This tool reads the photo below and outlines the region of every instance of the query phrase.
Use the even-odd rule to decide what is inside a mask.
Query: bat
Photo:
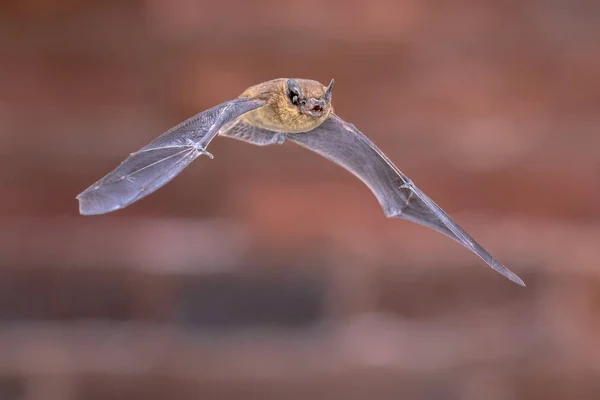
[[[519,277],[495,259],[390,161],[388,157],[369,139],[353,125],[345,121],[335,113],[331,104],[333,79],[327,87],[314,80],[279,78],[250,87],[236,98],[199,113],[167,131],[136,152],[132,153],[116,168],[77,196],[80,214],[85,215],[102,214],[124,208],[155,191],[170,181],[193,161],[202,155],[214,158],[207,150],[209,143],[218,135],[260,146],[293,142],[320,155],[344,168],[360,179],[374,194],[387,217],[401,218],[433,229],[453,239],[480,257],[493,269],[519,285],[526,286]]]

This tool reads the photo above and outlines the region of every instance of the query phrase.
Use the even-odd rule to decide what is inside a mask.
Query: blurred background
[[[463,0],[281,1],[108,0],[19,0],[0,4],[0,399],[329,399],[600,399],[600,2],[580,0]],[[209,146],[216,159],[201,158],[161,190],[124,210],[104,216],[79,217],[75,196],[162,132],[198,112],[239,95],[248,86],[277,77],[299,77],[336,82],[332,97],[337,113],[364,131],[393,161],[485,247],[529,284],[523,289],[494,272],[470,252],[440,234],[400,219],[387,219],[367,187],[343,169],[291,143],[264,149],[219,137]]]

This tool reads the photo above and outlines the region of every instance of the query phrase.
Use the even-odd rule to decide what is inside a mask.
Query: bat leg
[[[276,143],[278,144],[282,144],[284,143],[286,139],[285,134],[278,134],[277,136]]]

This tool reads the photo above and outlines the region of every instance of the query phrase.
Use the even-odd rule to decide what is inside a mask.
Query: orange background
[[[333,1],[53,0],[22,0],[0,4],[0,399],[400,399],[599,399],[600,393],[600,2],[579,0]],[[153,138],[193,114],[236,96],[249,86],[278,76],[337,81],[332,95],[336,112],[362,130],[418,185],[497,258],[525,280],[527,289],[510,283],[462,247],[438,233],[402,220],[387,219],[366,186],[341,168],[293,144],[260,148],[218,137],[208,149],[216,159],[201,158],[160,191],[120,212],[98,217],[79,217],[75,196]]]

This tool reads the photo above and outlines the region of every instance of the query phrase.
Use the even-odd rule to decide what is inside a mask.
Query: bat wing
[[[447,214],[415,185],[363,134],[353,125],[333,114],[322,125],[307,133],[287,134],[286,138],[313,151],[345,168],[363,181],[371,190],[378,200],[387,216],[402,218],[431,228],[452,238],[482,258],[489,266],[515,283],[525,286],[524,282],[515,274],[498,262]]]
[[[205,154],[213,158],[205,149],[223,126],[245,113],[265,104],[257,100],[238,99],[224,103],[202,112],[172,128],[138,151],[132,154],[115,169],[77,196],[81,215],[91,215],[102,214],[120,209],[125,207],[157,190],[171,180],[200,155]]]
[[[221,129],[222,130],[218,133],[223,136],[235,139],[259,146],[265,146],[273,144],[282,144],[285,140],[285,134],[281,132],[278,132],[255,126],[246,122],[242,119],[237,119]]]

